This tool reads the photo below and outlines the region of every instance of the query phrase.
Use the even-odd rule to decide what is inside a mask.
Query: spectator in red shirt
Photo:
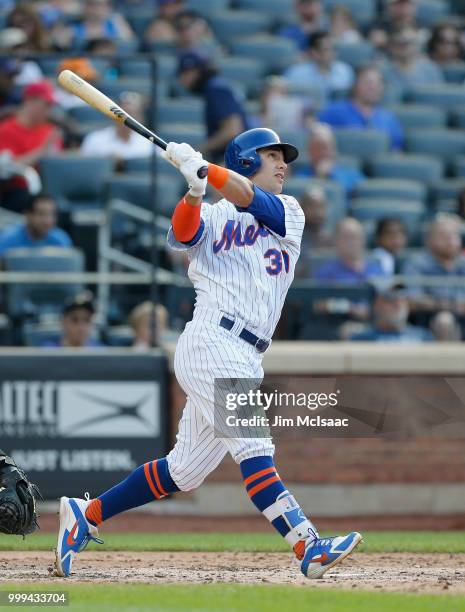
[[[26,165],[34,166],[45,156],[49,153],[60,151],[63,147],[62,139],[56,126],[49,121],[50,110],[55,101],[52,85],[46,81],[40,81],[26,86],[23,95],[22,102],[15,114],[0,123],[0,152],[8,152],[16,162]],[[24,181],[19,179],[12,179],[2,186],[2,191],[0,195],[2,205],[12,210],[21,211],[29,195]]]

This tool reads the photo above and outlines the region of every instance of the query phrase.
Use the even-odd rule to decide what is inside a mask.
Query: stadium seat
[[[418,22],[421,27],[429,28],[435,25],[439,21],[447,16],[450,10],[448,2],[444,0],[417,0],[417,18]]]
[[[234,57],[223,57],[217,62],[221,73],[226,79],[239,82],[255,95],[257,95],[261,92],[262,82],[261,82],[265,72],[265,66],[263,61],[254,58]]]
[[[365,199],[355,198],[351,204],[351,215],[363,223],[367,231],[367,239],[370,239],[377,221],[384,217],[395,217],[400,218],[405,225],[410,236],[414,236],[417,232],[421,222],[425,217],[426,213],[426,209],[423,203],[419,202],[405,201],[396,201],[392,199],[382,199],[378,198],[370,199]]]
[[[234,41],[243,36],[250,36],[266,32],[270,26],[270,18],[265,12],[236,10],[232,11],[228,10],[212,13],[209,17],[209,21],[218,39],[227,45],[231,44]]]
[[[139,93],[148,99],[152,93],[153,84],[151,79],[143,78],[120,78],[115,80],[106,80],[99,83],[99,89],[106,95],[113,99],[118,99],[121,94],[127,91]],[[161,86],[157,83],[157,89]]]
[[[368,41],[358,41],[360,42],[346,43],[336,43],[335,48],[338,59],[347,63],[356,68],[373,60],[375,54],[373,45]]]
[[[375,19],[376,15],[376,0],[344,0],[344,3],[339,0],[324,0],[324,4],[326,9],[330,10],[337,6],[342,4],[350,11],[353,18],[358,25],[367,25]]]
[[[417,128],[427,128],[446,127],[447,115],[445,111],[433,105],[421,104],[395,104],[390,106],[390,110],[396,115],[405,130]]]
[[[455,177],[465,178],[465,155],[463,156],[459,156],[454,159],[452,164],[453,172]]]
[[[442,68],[445,78],[448,83],[457,84],[462,84],[465,80],[465,61],[458,61],[447,64]]]
[[[443,175],[443,165],[440,159],[429,155],[388,153],[377,157],[369,164],[372,176],[379,178],[394,178],[409,179],[425,183],[429,185],[441,179]]]
[[[441,200],[456,200],[460,192],[465,189],[465,178],[458,177],[460,178],[455,178],[443,179],[435,184],[433,188],[433,198],[435,203]]]
[[[68,213],[73,206],[95,209],[102,208],[103,204],[103,189],[105,181],[112,171],[113,162],[110,158],[94,157],[84,157],[79,154],[69,153],[63,155],[44,157],[39,164],[39,169],[43,182],[44,189],[55,199],[60,210]]]
[[[235,4],[242,9],[257,11],[261,13],[266,13],[274,18],[274,20],[280,22],[288,19],[288,16],[294,12],[294,0],[236,0]]]
[[[338,129],[334,130],[338,148],[340,153],[359,157],[366,162],[375,156],[389,151],[389,138],[387,134],[378,130],[368,129],[351,128],[349,129]]]
[[[126,11],[126,19],[128,20],[129,24],[139,40],[142,40],[144,34],[150,24],[154,18],[154,12],[153,10],[146,12],[142,9],[137,10],[139,11]]]
[[[151,62],[147,59],[121,58],[118,63],[119,70],[122,78],[150,78],[155,71]]]
[[[45,76],[50,77],[56,77],[58,70],[59,66],[63,60],[63,57],[59,56],[53,57],[48,57],[40,58],[38,63],[43,72]],[[96,70],[100,73],[104,73],[110,66],[110,60],[100,57],[94,57],[89,58]]]
[[[453,126],[461,129],[465,129],[465,108],[461,107],[457,107],[450,111],[449,115],[451,124]]]
[[[426,195],[426,188],[421,182],[405,179],[383,178],[373,178],[365,180],[359,184],[355,191],[355,197],[359,199],[369,199],[394,200],[420,202],[424,202]]]
[[[410,90],[409,97],[413,102],[421,104],[429,104],[443,109],[448,111],[465,104],[465,89],[462,85],[446,84],[433,85],[413,86]]]
[[[260,34],[262,35],[250,36],[234,40],[230,45],[233,54],[243,57],[259,59],[265,61],[267,71],[282,71],[298,59],[298,55],[294,43],[287,38],[274,36],[267,34]]]
[[[11,317],[18,319],[35,315],[40,311],[41,315],[49,313],[61,313],[64,301],[71,298],[82,290],[82,285],[78,283],[49,284],[36,282],[30,284],[20,283],[7,285],[6,300],[7,311]],[[8,250],[3,257],[4,270],[11,272],[40,272],[45,273],[56,272],[67,273],[84,271],[84,256],[81,250],[49,247],[44,248],[23,248]]]
[[[203,126],[191,123],[168,123],[160,126],[159,130],[161,137],[165,139],[168,142],[172,141],[175,142],[188,142],[193,148],[198,149],[200,145],[204,140],[206,136],[204,127]]]
[[[153,187],[151,175],[145,174],[119,174],[113,176],[108,180],[105,192],[107,200],[114,199],[124,200],[135,205],[148,210],[153,210],[152,191]],[[177,181],[172,178],[161,175],[155,179],[155,199],[157,210],[160,214],[171,214],[185,186],[183,178],[180,175]]]
[[[186,0],[186,8],[196,11],[208,18],[209,15],[214,12],[226,10],[229,8],[231,3],[230,0]]]
[[[159,101],[156,107],[156,114],[158,127],[165,124],[180,123],[188,124],[191,123],[202,123],[204,118],[204,103],[202,99],[197,97],[190,96],[179,99],[172,99],[166,98]]]
[[[442,128],[435,128],[429,129],[425,128],[423,129],[408,130],[406,137],[406,150],[413,153],[429,154],[440,157],[444,160],[449,161],[453,158],[459,155],[465,154],[465,130],[450,129]]]
[[[93,123],[95,124],[104,123],[108,126],[108,121],[106,117],[102,113],[102,112],[86,104],[72,108],[68,111],[68,115],[79,123]]]
[[[286,181],[284,193],[292,196],[299,200],[304,192],[315,187],[321,188],[325,193],[328,206],[328,217],[327,222],[329,227],[333,228],[339,219],[346,215],[346,202],[342,188],[339,183],[332,181],[326,181],[313,178],[297,177],[291,177]]]
[[[159,80],[170,80],[174,79],[176,75],[177,65],[177,60],[175,56],[166,53],[162,54],[161,53],[156,55],[157,63],[157,75]]]

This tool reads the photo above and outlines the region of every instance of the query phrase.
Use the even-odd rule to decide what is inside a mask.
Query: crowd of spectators
[[[241,32],[227,33],[227,16],[244,10],[244,35],[253,40],[245,11],[251,10],[251,24],[260,14],[254,1],[225,2],[226,9],[205,16],[196,0],[66,0],[19,2],[0,0],[0,208],[21,215],[21,220],[0,225],[0,258],[14,248],[82,247],[70,211],[60,210],[60,199],[47,194],[42,168],[48,158],[71,153],[87,158],[111,159],[113,172],[126,176],[133,160],[148,171],[154,146],[121,124],[111,124],[92,115],[82,101],[56,86],[56,74],[67,68],[99,87],[109,87],[118,104],[137,119],[152,125],[157,118],[153,106],[168,107],[183,100],[192,105],[192,116],[167,121],[181,133],[201,135],[195,144],[206,158],[220,163],[226,143],[242,130],[264,124],[299,142],[301,158],[289,168],[289,192],[298,196],[306,216],[301,258],[295,273],[298,281],[320,286],[352,286],[374,284],[373,299],[351,299],[337,337],[354,340],[407,342],[460,339],[465,326],[465,262],[462,243],[465,190],[453,159],[440,158],[443,178],[452,180],[441,200],[429,175],[414,179],[425,188],[424,207],[413,225],[398,205],[392,212],[386,202],[403,202],[391,192],[378,197],[384,208],[368,217],[360,213],[362,189],[375,177],[373,166],[377,153],[408,161],[423,151],[411,148],[412,129],[424,126],[406,121],[405,113],[420,87],[458,94],[461,87],[465,103],[464,18],[454,13],[453,1],[438,0],[439,15],[426,18],[420,0],[366,0],[372,11],[370,19],[351,11],[352,3],[317,0],[283,0],[283,17],[270,18],[265,29],[256,31],[257,40],[289,41],[291,59],[285,60],[274,50],[262,58],[255,83],[246,79],[247,63],[258,58],[240,53]],[[55,342],[63,346],[99,346],[93,325],[95,314],[94,301],[80,296],[62,311],[63,335]],[[129,306],[118,322],[130,324],[136,348],[153,345],[150,329],[167,330],[172,313],[147,301],[129,315]],[[455,106],[437,104],[443,118],[436,126],[449,133],[464,126]],[[372,154],[358,154],[357,134],[384,138],[387,145]],[[156,100],[150,84],[154,65],[139,68],[145,57],[159,60]],[[161,260],[177,272],[185,273],[185,265],[164,255]],[[386,175],[386,181],[413,179],[403,173]],[[335,303],[329,299],[327,311],[319,301],[319,312],[332,313]],[[354,135],[354,147],[343,140],[344,132]],[[232,71],[234,57],[238,60],[236,72]],[[239,67],[243,56],[244,78]]]

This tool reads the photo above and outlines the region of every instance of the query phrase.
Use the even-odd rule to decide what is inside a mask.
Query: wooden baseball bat
[[[136,132],[164,150],[167,148],[167,142],[150,130],[127,113],[111,99],[89,83],[70,70],[64,70],[58,76],[58,82],[64,89],[77,96],[94,108],[98,110],[113,120],[121,123]],[[208,166],[203,166],[198,170],[197,175],[200,178],[205,178],[208,174]]]

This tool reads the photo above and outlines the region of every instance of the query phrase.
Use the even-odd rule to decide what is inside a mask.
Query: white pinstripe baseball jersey
[[[284,205],[286,234],[283,238],[258,222],[252,214],[224,199],[213,205],[202,203],[201,218],[204,225],[202,234],[196,244],[190,247],[176,241],[171,228],[168,234],[168,243],[174,250],[187,250],[190,262],[188,274],[196,290],[196,305],[223,312],[233,319],[240,318],[246,328],[262,338],[271,338],[279,319],[287,292],[294,276],[295,265],[299,256],[304,222],[304,213],[294,197],[282,195],[279,198]]]

